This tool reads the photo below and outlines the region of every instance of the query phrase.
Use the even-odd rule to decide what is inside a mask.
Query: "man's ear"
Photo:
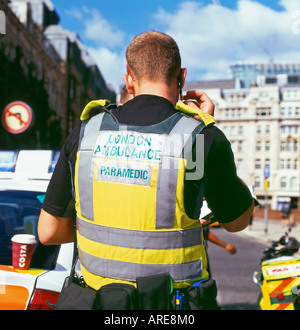
[[[128,73],[123,75],[123,79],[126,86],[127,90],[129,94],[135,95],[134,80],[134,79],[128,66],[127,64],[127,71]]]
[[[182,68],[181,71],[181,88],[182,88],[184,87],[187,74],[187,70],[186,68]]]

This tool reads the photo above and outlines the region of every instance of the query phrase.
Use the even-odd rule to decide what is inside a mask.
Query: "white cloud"
[[[125,36],[125,33],[112,25],[111,25],[109,21],[102,16],[100,11],[97,9],[83,7],[81,8],[72,8],[66,12],[67,14],[73,17],[82,23],[84,27],[83,32],[83,37],[94,42],[95,43],[102,46],[113,47],[118,46],[123,44]]]
[[[107,48],[103,47],[97,48],[88,48],[89,52],[96,62],[105,80],[108,84],[112,85],[116,92],[119,92],[120,87],[123,83],[122,77],[125,72],[126,74],[126,65],[124,52],[120,53],[112,51]]]
[[[300,5],[299,0],[279,0],[279,4],[283,7],[289,12],[291,12],[295,10],[299,10],[300,9]]]
[[[81,10],[78,8],[72,7],[74,8],[72,8],[68,10],[66,10],[66,14],[78,20],[83,21],[83,15],[82,10]]]
[[[172,14],[160,9],[155,15],[156,23],[176,40],[181,50],[183,65],[188,68],[188,80],[219,79],[229,77],[229,65],[238,61],[255,61],[266,62],[271,59],[275,61],[290,61],[299,62],[300,36],[292,33],[292,22],[291,11],[296,9],[297,3],[300,10],[299,0],[281,0],[280,3],[286,10],[278,12],[255,1],[240,0],[236,9],[231,9],[221,6],[218,1],[208,5],[204,6],[199,2],[191,1],[181,3],[176,12]]]
[[[121,45],[124,41],[125,33],[111,25],[108,20],[105,19],[97,9],[89,9],[85,7],[84,12],[91,17],[85,21],[85,27],[84,36],[88,39],[92,40],[100,44],[105,45],[109,47],[113,47]]]
[[[230,65],[240,61],[249,62],[267,62],[271,59],[280,62],[299,62],[300,46],[300,35],[292,32],[300,30],[300,17],[293,18],[293,12],[300,9],[299,0],[279,0],[279,4],[283,7],[283,11],[276,11],[253,0],[239,0],[236,9],[230,9],[221,5],[219,0],[215,0],[205,6],[202,1],[182,1],[176,10],[168,11],[160,9],[152,16],[152,25],[154,29],[163,31],[174,37],[180,48],[184,66],[188,68],[187,81],[230,78],[229,69]],[[126,43],[129,38],[126,34],[103,17],[98,9],[83,7],[78,9],[74,8],[70,10],[69,14],[76,18],[83,27],[82,36],[87,40],[91,41],[89,52],[97,63],[107,83],[112,84],[117,92],[122,82],[122,76],[125,71],[125,53]]]
[[[96,62],[107,84],[112,85],[116,92],[118,92],[122,83],[122,75],[126,72],[124,43],[125,33],[110,24],[110,22],[103,17],[98,9],[93,9],[85,7],[80,8],[72,8],[66,12],[67,14],[73,17],[83,25],[82,37],[86,40],[91,41],[94,46],[88,47],[88,52]]]

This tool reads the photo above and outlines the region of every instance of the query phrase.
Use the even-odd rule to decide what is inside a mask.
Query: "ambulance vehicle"
[[[50,309],[47,300],[54,305],[57,301],[65,279],[70,273],[73,256],[73,243],[56,246],[44,246],[38,241],[37,226],[39,215],[47,187],[59,155],[59,151],[43,150],[23,151],[0,151],[0,310],[39,310]],[[15,270],[12,266],[12,244],[11,239],[15,234],[34,234],[37,240],[30,268],[28,271]]]

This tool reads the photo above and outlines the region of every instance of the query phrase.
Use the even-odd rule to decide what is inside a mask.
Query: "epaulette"
[[[200,120],[204,121],[203,122],[206,126],[213,125],[216,123],[215,118],[212,116],[200,110],[190,106],[186,105],[184,102],[180,101],[176,104],[176,109],[187,114],[187,115],[194,116],[198,116]]]
[[[100,99],[98,100],[94,100],[88,103],[85,107],[81,115],[80,120],[82,121],[86,120],[90,118],[90,114],[93,109],[95,109],[107,106],[108,105],[111,103],[109,100],[104,99]]]

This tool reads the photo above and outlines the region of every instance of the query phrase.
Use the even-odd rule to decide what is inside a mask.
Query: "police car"
[[[73,256],[73,243],[56,246],[44,246],[38,241],[37,226],[40,211],[48,184],[59,156],[59,151],[43,150],[35,150],[33,151],[0,151],[0,310],[37,310],[50,309],[46,301],[55,304],[57,300],[65,279],[70,273]],[[24,233],[36,235],[37,240],[31,264],[31,268],[27,271],[16,270],[12,266],[12,246],[11,239],[14,235]]]

